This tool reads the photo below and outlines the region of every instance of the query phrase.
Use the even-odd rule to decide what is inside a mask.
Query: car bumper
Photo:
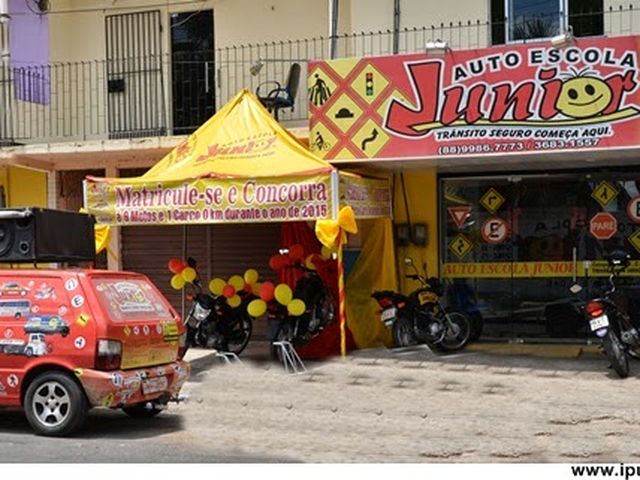
[[[114,408],[162,398],[168,399],[177,397],[179,392],[190,373],[190,367],[186,362],[178,361],[155,367],[149,367],[123,371],[102,371],[87,369],[78,369],[74,372],[82,385],[89,401],[92,406],[100,406]]]

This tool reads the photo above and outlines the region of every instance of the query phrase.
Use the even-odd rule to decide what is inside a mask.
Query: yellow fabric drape
[[[391,290],[398,291],[392,224],[390,219],[379,219],[360,222],[360,228],[364,242],[360,253],[346,283],[346,297],[347,325],[353,336],[358,348],[368,348],[384,344],[390,346],[392,341],[390,331],[381,323],[379,312],[380,308],[376,301],[371,297],[372,292],[378,290]]]

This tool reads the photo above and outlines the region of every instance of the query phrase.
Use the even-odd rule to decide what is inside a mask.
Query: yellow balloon
[[[321,256],[326,260],[330,259],[332,258],[333,250],[323,245],[321,251]]]
[[[237,294],[227,299],[227,304],[233,308],[240,306],[241,302],[241,297]]]
[[[197,274],[194,268],[190,267],[186,267],[181,273],[182,277],[183,278],[185,282],[187,282],[191,283],[196,278]]]
[[[255,282],[257,283],[252,284],[252,293],[257,296],[259,296],[260,290],[262,283],[261,283]]]
[[[247,312],[253,317],[260,317],[266,312],[267,306],[266,302],[260,299],[256,299],[249,303],[247,307]]]
[[[179,290],[183,288],[185,284],[185,280],[181,274],[177,274],[173,275],[170,281],[171,286],[176,290]]]
[[[239,275],[235,275],[231,277],[230,277],[228,281],[228,284],[233,286],[237,292],[243,289],[245,285],[244,279],[240,276]]]
[[[258,280],[259,276],[259,273],[254,269],[248,269],[244,274],[244,280],[247,284],[251,285],[255,284]]]
[[[290,314],[294,316],[298,316],[302,315],[305,311],[306,310],[306,306],[304,302],[300,299],[294,299],[287,305],[287,309]]]
[[[315,254],[310,254],[305,260],[305,267],[308,269],[312,270],[316,270],[316,267],[312,260],[314,255]]]
[[[283,283],[284,284],[280,284],[275,288],[274,295],[277,301],[281,304],[285,306],[289,304],[292,301],[293,293],[291,289],[288,285]]]
[[[222,295],[222,292],[226,284],[226,283],[223,279],[219,278],[214,278],[209,284],[209,289],[214,295],[218,296]]]

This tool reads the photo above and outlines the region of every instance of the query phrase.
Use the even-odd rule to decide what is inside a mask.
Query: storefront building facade
[[[568,290],[575,282],[585,287],[583,295],[596,291],[607,274],[603,256],[617,247],[627,250],[634,260],[624,279],[624,292],[633,293],[640,284],[640,177],[640,121],[637,54],[640,37],[580,38],[559,39],[474,50],[455,50],[437,43],[422,54],[348,59],[310,64],[309,92],[325,92],[310,99],[310,145],[313,150],[338,165],[383,169],[395,175],[398,256],[417,253],[428,267],[447,281],[447,301],[484,320],[484,337],[517,339],[589,339],[580,316],[580,300]],[[418,236],[415,223],[428,233],[424,243]],[[425,245],[421,250],[406,245]]]

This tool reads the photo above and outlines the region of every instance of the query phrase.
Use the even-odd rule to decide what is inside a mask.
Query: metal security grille
[[[164,135],[166,131],[165,116],[165,106],[163,89],[161,30],[160,10],[115,15],[106,16],[106,19],[108,128],[110,138],[123,138]]]

